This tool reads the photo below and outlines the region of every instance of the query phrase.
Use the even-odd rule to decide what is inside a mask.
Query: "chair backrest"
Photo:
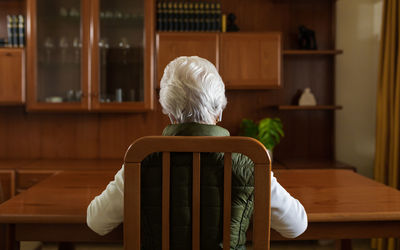
[[[260,250],[269,249],[270,227],[270,180],[271,162],[267,151],[261,143],[254,139],[246,137],[225,137],[203,136],[148,136],[139,139],[132,143],[125,155],[124,214],[124,250],[140,249],[140,239],[141,179],[141,161],[150,154],[156,152],[162,152],[162,250],[169,250],[170,186],[170,152],[193,152],[192,213],[192,249],[200,250],[200,153],[211,152],[224,152],[224,190],[223,213],[223,245],[225,249],[229,249],[230,245],[231,199],[232,153],[240,153],[249,157],[254,162],[254,203],[253,226],[253,250]]]

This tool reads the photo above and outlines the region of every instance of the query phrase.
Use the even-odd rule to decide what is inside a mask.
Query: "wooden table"
[[[303,204],[308,215],[309,225],[305,233],[296,239],[347,239],[381,237],[400,237],[400,191],[389,187],[362,176],[350,170],[338,169],[307,169],[305,170],[283,170],[275,171],[275,175],[283,187]],[[271,232],[273,239],[283,239],[275,232]]]
[[[275,175],[279,181],[292,195],[300,200],[308,213],[309,223],[308,230],[297,239],[334,239],[384,237],[400,237],[400,192],[371,180],[348,170],[312,170],[275,170]],[[11,225],[16,241],[81,242],[122,242],[122,227],[118,228],[105,237],[101,237],[92,232],[85,224],[86,220],[86,209],[91,200],[103,190],[109,181],[113,179],[115,172],[107,171],[70,171],[66,172],[60,172],[45,180],[23,193],[0,205],[0,223]],[[271,235],[272,240],[284,239],[272,230]]]

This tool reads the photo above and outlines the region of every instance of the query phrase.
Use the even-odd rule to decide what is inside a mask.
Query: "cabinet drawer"
[[[56,173],[56,171],[43,171],[39,170],[27,171],[21,170],[17,172],[17,190],[20,190],[27,189],[47,178],[52,175]]]
[[[21,104],[25,103],[25,70],[24,53],[22,49],[1,48],[0,51],[0,104],[10,105]]]

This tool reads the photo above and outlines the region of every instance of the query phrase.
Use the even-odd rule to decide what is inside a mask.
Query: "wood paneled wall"
[[[168,117],[162,114],[159,104],[154,112],[132,114],[66,113],[26,113],[22,107],[9,107],[0,109],[0,158],[17,158],[21,159],[32,158],[66,158],[93,159],[122,158],[125,151],[132,141],[142,136],[149,135],[160,135],[163,129],[169,122]],[[295,157],[331,157],[331,151],[330,140],[326,140],[326,134],[332,131],[331,114],[323,111],[287,111],[279,111],[270,105],[276,105],[282,102],[281,97],[282,91],[278,90],[271,91],[227,91],[228,105],[223,114],[223,121],[219,125],[228,129],[232,135],[238,135],[240,122],[244,118],[259,120],[265,117],[279,117],[283,120],[286,136],[275,152],[276,158],[289,159]],[[313,140],[319,140],[315,143],[310,142],[310,135]]]
[[[130,114],[70,113],[26,113],[23,107],[0,107],[0,158],[84,158],[91,159],[122,158],[126,149],[133,140],[145,135],[159,135],[169,122],[169,118],[162,114],[160,106],[157,104],[154,112]],[[333,111],[279,111],[272,106],[280,105],[296,104],[299,91],[310,86],[319,104],[334,104],[334,57],[324,55],[286,55],[283,59],[283,88],[278,90],[232,90],[227,92],[228,104],[223,116],[223,122],[219,124],[229,130],[233,136],[238,134],[241,119],[250,118],[258,121],[265,117],[281,117],[286,135],[274,152],[274,157],[278,159],[307,158],[323,158],[332,159],[334,154],[334,120]],[[297,29],[300,24],[315,30],[319,49],[334,49],[334,0],[222,0],[222,9],[224,13],[234,12],[237,17],[237,23],[242,31],[282,31],[283,37],[284,49],[297,49]]]
[[[319,49],[331,49],[334,45],[334,30],[335,23],[334,19],[335,15],[334,10],[334,6],[335,0],[247,0],[221,0],[222,12],[227,14],[233,12],[236,16],[236,23],[241,31],[279,31],[283,32],[284,49],[297,49],[297,43],[298,26],[303,25],[315,30]]]

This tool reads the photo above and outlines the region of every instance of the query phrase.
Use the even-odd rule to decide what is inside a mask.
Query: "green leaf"
[[[258,127],[258,133],[257,137],[266,147],[267,148],[271,150],[279,143],[281,139],[284,135],[282,121],[278,118],[265,118],[260,121]]]
[[[273,129],[279,133],[280,135],[280,136],[284,137],[283,126],[279,118],[277,118],[273,120],[272,125]]]
[[[257,124],[253,121],[249,119],[243,119],[240,126],[241,130],[240,134],[246,136],[254,138],[256,138],[257,140],[258,128]]]

